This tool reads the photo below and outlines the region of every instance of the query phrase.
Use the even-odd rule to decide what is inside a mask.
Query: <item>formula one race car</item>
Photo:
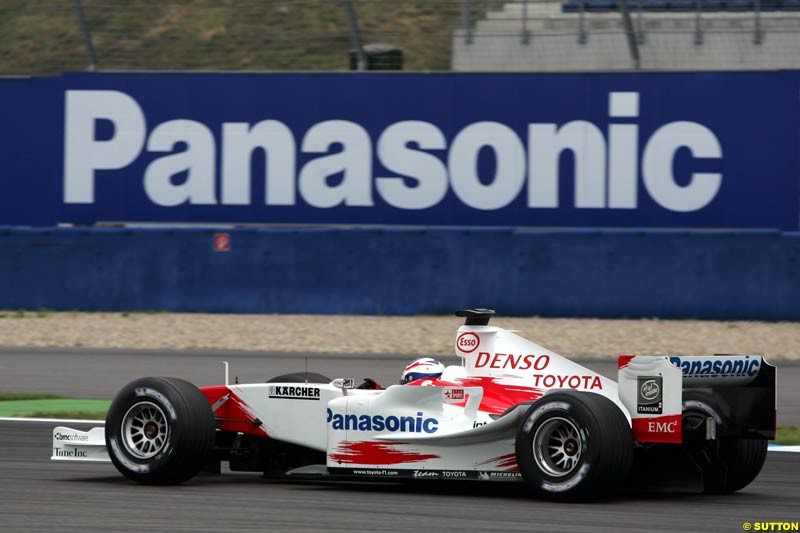
[[[765,461],[768,440],[775,436],[775,368],[756,355],[670,356],[619,356],[619,384],[513,333],[487,324],[494,311],[476,308],[455,313],[467,319],[455,336],[455,351],[464,364],[447,367],[440,377],[381,389],[353,388],[353,379],[330,379],[316,374],[302,373],[279,376],[266,383],[229,384],[226,371],[225,384],[199,388],[176,378],[143,378],[126,385],[113,401],[104,426],[85,432],[63,427],[53,429],[53,460],[111,461],[124,476],[144,484],[172,484],[186,481],[202,471],[220,472],[220,463],[227,460],[231,471],[254,471],[269,476],[320,476],[368,479],[464,479],[523,482],[534,495],[560,500],[589,499],[610,494],[624,486],[692,487],[709,492],[734,492],[752,482]]]

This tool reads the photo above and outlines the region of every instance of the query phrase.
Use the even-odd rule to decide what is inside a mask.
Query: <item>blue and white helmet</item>
[[[402,374],[401,384],[405,384],[414,381],[425,378],[435,379],[440,377],[446,367],[439,361],[429,357],[426,357],[417,359],[406,366]]]

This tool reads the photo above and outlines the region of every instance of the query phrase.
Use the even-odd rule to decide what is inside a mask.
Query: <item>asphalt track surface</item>
[[[529,499],[520,485],[499,483],[458,483],[396,484],[308,481],[267,481],[254,474],[203,475],[175,488],[138,486],[122,478],[110,464],[56,463],[49,461],[52,423],[0,422],[0,531],[371,531],[443,531],[447,532],[518,531],[622,532],[627,531],[742,531],[743,521],[800,521],[800,454],[770,452],[760,477],[740,493],[725,496],[690,494],[625,494],[610,501],[588,504],[557,504]],[[238,374],[243,381],[261,381],[275,375],[304,369],[305,357],[285,354],[151,352],[7,351],[0,352],[0,391],[46,391],[85,397],[110,397],[123,383],[143,375],[175,375],[202,385],[222,382],[222,359],[231,361],[231,378]],[[391,356],[316,356],[309,359],[309,370],[335,377],[374,377],[385,384],[395,381],[406,358]],[[781,403],[797,405],[798,391],[787,383],[798,383],[800,366],[780,365]],[[615,364],[589,365],[613,377]],[[782,423],[796,423],[797,415],[784,416]]]
[[[201,476],[177,487],[138,486],[122,478],[110,464],[53,463],[48,460],[52,425],[42,423],[0,422],[0,531],[30,531],[295,531],[500,532],[525,531],[614,532],[637,531],[742,531],[743,521],[800,521],[800,453],[769,453],[765,468],[753,484],[737,494],[720,496],[685,494],[624,495],[613,500],[589,504],[557,504],[529,499],[518,484],[476,482],[455,484],[436,482],[409,484],[265,481],[256,474],[230,474],[219,476]]]

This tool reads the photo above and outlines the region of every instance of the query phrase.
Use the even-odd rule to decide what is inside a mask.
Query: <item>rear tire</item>
[[[160,485],[181,483],[193,477],[198,473],[209,456],[215,439],[215,420],[208,401],[198,388],[186,381],[175,378],[141,378],[130,383],[121,389],[113,401],[106,419],[105,433],[108,452],[112,462],[123,475],[139,483]]]
[[[703,440],[701,436],[695,439],[684,439],[689,452],[701,466],[704,476],[704,493],[730,493],[735,492],[749,485],[761,471],[766,458],[768,441],[764,438],[737,436],[722,436],[712,440]],[[684,435],[688,435],[700,418],[709,416],[714,418],[721,431],[730,426],[730,410],[723,400],[713,393],[712,389],[688,389],[683,392]]]
[[[726,481],[720,492],[729,493],[735,492],[749,485],[761,471],[767,455],[768,443],[766,439],[737,437],[733,438],[721,438],[719,444],[719,453],[728,468]]]
[[[627,481],[633,459],[633,442],[630,427],[621,409],[606,397],[592,393],[571,391],[548,394],[532,404],[524,416],[522,425],[518,431],[515,445],[517,462],[523,477],[531,490],[539,497],[560,501],[590,500],[612,495]]]
[[[324,384],[328,384],[333,380],[321,374],[310,372],[296,372],[277,376],[268,380],[267,383],[305,383]]]

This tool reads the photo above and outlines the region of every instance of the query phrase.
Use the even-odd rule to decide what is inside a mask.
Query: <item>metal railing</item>
[[[563,71],[622,70],[742,70],[800,68],[800,11],[776,11],[774,1],[769,11],[763,8],[762,0],[725,6],[712,0],[687,0],[679,2],[640,0],[574,0],[518,0],[505,2],[499,10],[487,12],[484,19],[463,21],[454,44],[453,69],[461,70]]]

